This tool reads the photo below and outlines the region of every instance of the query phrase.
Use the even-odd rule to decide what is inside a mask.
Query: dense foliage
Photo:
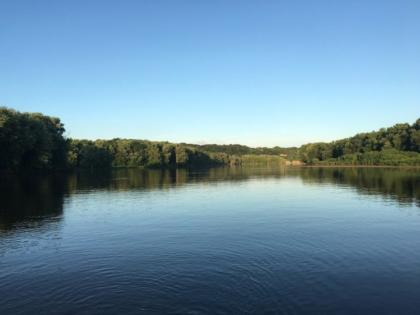
[[[152,167],[207,166],[225,164],[220,156],[208,154],[192,147],[164,142],[154,142],[142,140],[118,139],[110,140],[98,140],[94,141],[82,140],[69,140],[68,159],[69,166],[86,168],[103,167]]]
[[[9,109],[0,107],[0,169],[40,168],[58,168],[66,166],[66,141],[63,136],[64,130],[63,125],[58,118],[45,116],[38,113],[22,113]]]
[[[201,150],[208,152],[222,152],[231,155],[239,156],[246,155],[276,155],[286,157],[290,159],[297,158],[298,148],[294,147],[286,148],[282,148],[277,146],[272,148],[262,147],[252,148],[247,146],[236,144],[223,145],[211,144],[204,145],[193,145]]]
[[[374,132],[359,134],[353,137],[329,143],[315,143],[304,145],[299,148],[263,148],[252,148],[241,145],[220,145],[212,144],[206,145],[178,144],[127,139],[95,140],[97,141],[65,139],[63,125],[58,118],[46,116],[38,113],[21,113],[11,109],[0,108],[0,169],[15,169],[30,168],[49,169],[82,168],[137,167],[198,167],[222,165],[285,165],[287,160],[301,160],[308,164],[407,165],[420,165],[420,119],[413,124],[398,124],[392,127]]]
[[[319,165],[372,165],[395,166],[420,166],[420,153],[408,151],[400,151],[393,149],[386,149],[388,150],[376,151],[371,151],[363,153],[346,154],[338,158],[333,158],[318,162]]]
[[[368,133],[364,133],[358,134],[350,138],[340,140],[329,143],[313,143],[302,146],[299,150],[299,156],[305,163],[314,164],[323,164],[327,163],[336,164],[352,164],[375,165],[420,165],[420,118],[413,124],[397,124],[392,127]]]
[[[284,164],[285,160],[282,156],[274,155],[231,155],[224,152],[208,152],[197,146],[185,144],[174,144],[166,142],[154,142],[142,140],[120,139],[114,139],[110,140],[99,140],[95,141],[79,140],[69,140],[68,161],[70,167],[92,168],[101,167],[147,167],[151,168],[156,167],[199,167],[223,165],[255,165],[278,164]]]

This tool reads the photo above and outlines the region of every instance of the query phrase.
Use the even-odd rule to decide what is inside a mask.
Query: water
[[[349,168],[255,169],[219,168],[205,171],[163,171],[121,170],[109,172],[45,175],[28,174],[18,176],[1,174],[0,193],[0,314],[420,314],[420,171],[403,169]]]

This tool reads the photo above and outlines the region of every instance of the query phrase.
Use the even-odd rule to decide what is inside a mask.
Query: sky
[[[403,122],[413,123],[420,115],[420,0],[349,0],[343,1],[329,0],[250,1],[192,0],[107,1],[101,0],[43,1],[0,0],[0,104],[21,111],[39,112],[61,118],[65,125],[67,137],[93,139],[130,138],[195,143],[238,143],[253,146],[294,146],[309,142],[329,141]]]

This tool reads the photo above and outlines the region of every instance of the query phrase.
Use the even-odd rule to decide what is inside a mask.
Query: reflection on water
[[[402,204],[410,204],[415,203],[420,207],[420,171],[415,169],[374,168],[302,168],[298,175],[306,182],[320,184],[322,183],[331,184],[331,183],[355,188],[359,194],[368,195],[376,195],[395,200]]]
[[[417,314],[420,307],[418,292],[420,285],[420,171],[411,169],[361,168],[216,168],[205,170],[144,170],[132,169],[47,175],[36,174],[0,175],[0,314],[140,314],[247,314]]]
[[[184,169],[172,170],[150,170],[124,169],[109,171],[46,175],[36,174],[15,176],[3,174],[0,184],[0,230],[5,230],[13,227],[17,223],[30,219],[36,221],[54,217],[59,218],[62,214],[64,197],[79,192],[94,190],[146,190],[174,188],[193,183],[209,183],[219,181],[244,181],[256,178],[280,178],[295,177],[308,184],[331,184],[354,188],[361,195],[375,195],[396,201],[401,205],[417,204],[420,208],[420,170],[410,169],[375,168],[214,168],[206,170],[194,171]]]
[[[22,222],[33,223],[35,222],[42,223],[43,219],[58,218],[63,214],[63,208],[64,196],[68,191],[69,177],[60,175],[48,176],[33,175],[23,176],[15,176],[8,174],[1,174],[0,189],[0,231],[10,229]]]

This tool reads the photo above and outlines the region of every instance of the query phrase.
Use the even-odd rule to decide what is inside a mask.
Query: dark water
[[[391,169],[240,169],[230,168],[197,172],[123,170],[108,172],[45,176],[30,174],[18,176],[0,175],[0,314],[420,314],[420,171]]]

